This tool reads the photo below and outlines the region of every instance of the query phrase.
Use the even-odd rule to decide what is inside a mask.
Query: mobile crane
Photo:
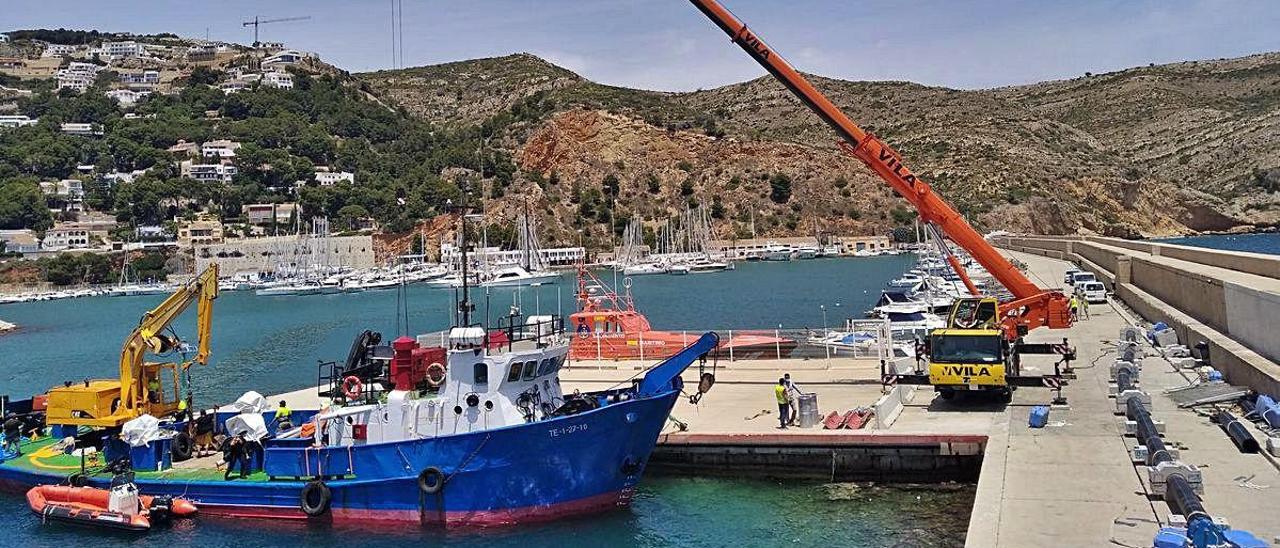
[[[1056,363],[1054,375],[1020,376],[1020,353],[1060,354],[1067,365],[1073,355],[1066,343],[1045,345],[1022,343],[1022,337],[1037,327],[1070,328],[1069,299],[1060,292],[1040,289],[998,252],[922,179],[905,166],[900,155],[887,144],[857,125],[757,35],[716,0],[690,0],[694,5],[840,136],[839,148],[862,161],[914,207],[944,250],[947,261],[973,296],[957,300],[949,314],[947,327],[931,332],[926,346],[930,350],[929,371],[910,374],[882,371],[884,383],[930,384],[947,399],[960,390],[1001,390],[1007,399],[1015,386],[1042,385],[1060,390],[1063,378]],[[1012,300],[1003,303],[980,295],[961,264],[941,240],[942,233],[964,249],[1014,296]]]
[[[213,304],[218,295],[218,266],[212,263],[198,276],[184,284],[155,308],[145,313],[123,345],[119,365],[119,379],[88,380],[53,388],[48,393],[46,422],[51,425],[87,426],[104,428],[117,427],[143,414],[162,417],[176,413],[181,397],[181,375],[194,364],[206,365],[209,357]],[[145,361],[146,353],[164,354],[178,348],[182,343],[171,331],[169,336],[163,333],[193,302],[197,302],[197,348],[193,358],[179,363]],[[167,396],[161,382],[161,372],[169,371],[172,382],[172,397]]]

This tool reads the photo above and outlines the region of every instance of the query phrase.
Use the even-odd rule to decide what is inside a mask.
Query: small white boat
[[[622,267],[622,273],[627,276],[662,274],[667,273],[667,268],[662,265],[655,263],[640,263]]]
[[[794,255],[794,250],[789,246],[773,243],[767,245],[762,254],[762,258],[767,261],[791,261]]]
[[[707,259],[699,260],[689,264],[688,266],[691,272],[696,273],[714,272],[728,270],[732,268],[732,264],[726,262],[714,261]]]
[[[264,287],[256,290],[255,294],[260,296],[310,295],[319,294],[323,291],[320,283],[315,281],[285,283]]]
[[[684,264],[676,264],[668,267],[667,272],[673,275],[688,275],[691,271],[691,266]]]
[[[554,283],[559,280],[561,274],[553,272],[531,272],[520,266],[509,266],[499,268],[483,279],[479,285],[483,287],[504,287],[547,284]]]
[[[797,259],[813,259],[818,257],[821,250],[817,247],[811,246],[802,246],[795,249],[794,256]]]

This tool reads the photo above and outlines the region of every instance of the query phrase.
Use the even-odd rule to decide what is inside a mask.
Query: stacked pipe
[[[1257,453],[1261,450],[1258,442],[1244,425],[1232,414],[1225,410],[1220,410],[1214,419],[1217,423],[1227,434],[1240,451],[1246,453]]]
[[[1240,546],[1256,546],[1248,542],[1256,540],[1248,531],[1231,531],[1224,521],[1214,519],[1207,512],[1200,497],[1203,490],[1202,476],[1198,468],[1179,460],[1177,452],[1166,445],[1161,436],[1163,424],[1154,420],[1150,411],[1150,397],[1135,388],[1139,369],[1118,357],[1113,369],[1118,409],[1122,404],[1128,432],[1138,439],[1133,452],[1134,460],[1146,465],[1149,483],[1169,507],[1172,515],[1181,516],[1180,527],[1162,528],[1155,540],[1155,546],[1204,546],[1221,544],[1226,538]],[[1234,429],[1248,433],[1230,413],[1223,412],[1218,415],[1219,423],[1230,435]],[[1166,544],[1170,539],[1175,544]]]

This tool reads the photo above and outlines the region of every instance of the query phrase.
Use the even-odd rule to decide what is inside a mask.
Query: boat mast
[[[460,207],[461,219],[461,267],[462,289],[462,299],[457,305],[461,320],[460,325],[465,327],[470,325],[473,306],[470,302],[469,297],[468,263],[467,252],[466,230],[467,226],[466,221],[468,212],[467,209],[467,191],[464,184],[461,198],[462,202]]]

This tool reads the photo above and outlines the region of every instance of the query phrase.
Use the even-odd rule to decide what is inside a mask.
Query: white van
[[[1064,277],[1063,283],[1070,285],[1072,282],[1072,276],[1082,271],[1080,269],[1073,267],[1066,269]]]
[[[1106,288],[1102,282],[1095,281],[1085,282],[1078,286],[1077,292],[1083,299],[1090,303],[1105,303],[1107,299]]]
[[[1070,283],[1072,291],[1078,291],[1083,283],[1096,282],[1098,281],[1095,275],[1090,272],[1077,272],[1072,275]]]

